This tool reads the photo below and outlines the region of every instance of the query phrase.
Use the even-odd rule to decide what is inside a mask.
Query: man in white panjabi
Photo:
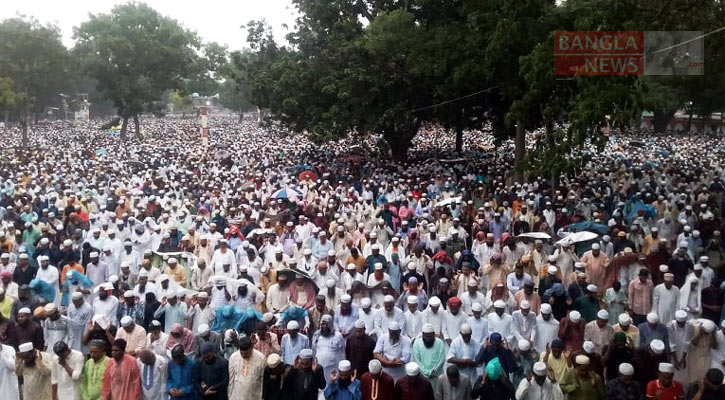
[[[3,398],[10,400],[19,400],[19,393],[18,380],[15,371],[16,353],[13,347],[4,344],[0,344],[0,387],[3,391]]]
[[[545,363],[541,362],[536,362],[533,366],[533,376],[528,376],[524,379],[522,379],[516,391],[515,396],[516,400],[563,400],[564,396],[560,388],[558,383],[551,381],[547,374],[547,367]]]
[[[263,374],[266,364],[266,360],[263,354],[257,350],[253,348],[251,340],[245,336],[239,339],[238,346],[239,350],[233,354],[229,359],[229,374],[228,395],[229,399],[262,400],[262,388]]]
[[[656,286],[653,291],[653,300],[652,311],[658,315],[660,321],[666,323],[673,320],[675,316],[675,312],[678,308],[680,292],[679,288],[673,284],[674,276],[672,273],[664,273],[664,282]]]

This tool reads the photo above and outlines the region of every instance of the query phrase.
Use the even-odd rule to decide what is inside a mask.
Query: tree
[[[227,64],[221,66],[219,72],[222,79],[220,98],[222,105],[238,113],[240,122],[241,122],[244,112],[254,108],[250,101],[251,95],[251,84],[249,71],[251,67],[255,62],[257,54],[250,51],[235,51],[230,54],[230,59]]]
[[[34,114],[36,119],[49,106],[57,103],[59,99],[58,94],[62,92],[66,86],[67,67],[69,58],[67,50],[62,44],[59,29],[52,25],[42,25],[35,19],[23,17],[18,17],[4,20],[0,25],[0,75],[11,79],[12,89],[16,94],[14,103],[19,114],[22,126],[22,144],[25,148],[28,142],[27,133],[30,115]]]
[[[109,14],[90,15],[90,19],[76,28],[74,36],[76,43],[74,54],[81,59],[86,73],[97,80],[97,88],[100,94],[114,103],[122,120],[121,136],[125,139],[129,118],[133,118],[137,137],[141,135],[138,115],[146,111],[154,111],[158,109],[164,94],[171,90],[184,89],[184,79],[191,76],[197,59],[196,51],[199,47],[199,40],[195,34],[185,29],[174,20],[163,16],[144,3],[129,3],[115,6]]]
[[[12,79],[0,76],[0,110],[10,110],[15,108],[17,102],[21,100],[19,95],[14,91]]]

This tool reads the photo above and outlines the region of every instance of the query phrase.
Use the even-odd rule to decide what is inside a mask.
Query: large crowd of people
[[[93,123],[41,122],[28,129],[29,147],[22,149],[20,127],[0,128],[0,343],[0,391],[3,399],[45,400],[286,399],[377,400],[685,400],[724,399],[725,343],[725,279],[723,143],[720,137],[613,133],[604,147],[586,146],[579,154],[586,154],[576,173],[515,179],[511,142],[496,142],[488,131],[465,132],[463,153],[454,152],[454,136],[438,127],[424,127],[403,162],[394,161],[375,136],[352,136],[320,145],[274,124],[212,114],[209,143],[200,139],[197,119],[143,118],[141,136],[129,132],[125,140]]]

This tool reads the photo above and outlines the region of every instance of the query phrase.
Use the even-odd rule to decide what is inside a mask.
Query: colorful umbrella
[[[298,197],[302,197],[302,194],[295,190],[291,188],[284,188],[274,192],[271,196],[271,198],[276,199],[287,199],[291,201],[296,201]]]
[[[302,171],[297,178],[301,181],[309,180],[314,181],[318,179],[318,175],[313,171],[309,170],[304,170],[306,171]]]

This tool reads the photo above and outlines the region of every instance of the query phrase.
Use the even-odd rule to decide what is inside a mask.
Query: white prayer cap
[[[341,372],[346,372],[351,371],[351,365],[350,361],[346,360],[340,360],[338,364],[338,370]]]
[[[99,256],[98,252],[94,252],[96,251],[92,252],[88,255],[92,258],[94,258]]]
[[[166,280],[169,280],[169,276],[166,274],[162,274],[158,276],[157,280],[160,282],[162,282]]]
[[[361,307],[363,308],[367,308],[371,306],[372,304],[371,300],[368,298],[366,297],[361,300]]]
[[[608,320],[609,316],[609,314],[607,310],[606,309],[602,309],[597,312],[597,318],[604,320]]]
[[[356,265],[353,263],[349,263],[346,268],[348,270],[352,270],[356,269]]]
[[[550,274],[556,274],[558,270],[556,266],[551,265],[547,268],[547,272]]]
[[[373,359],[369,362],[368,366],[369,372],[375,375],[379,374],[382,370],[382,365],[379,360],[375,359]]]
[[[57,309],[56,305],[53,303],[49,303],[44,306],[44,310],[46,314],[50,314],[56,311]]]
[[[665,264],[661,264],[659,267],[659,271],[662,273],[666,273],[669,272],[669,266]]]
[[[269,368],[275,368],[280,365],[281,361],[280,355],[273,353],[267,357],[266,364]]]
[[[375,263],[374,265],[374,269],[377,270],[382,270],[383,268],[383,267],[382,263]]]
[[[709,257],[707,256],[701,256],[699,259],[700,262],[709,262]]]
[[[22,259],[27,259],[29,258],[27,253],[23,253],[19,255],[19,258]]]
[[[72,297],[73,300],[77,300],[83,298],[83,294],[81,292],[75,291],[77,292],[73,292]]]
[[[203,299],[208,299],[209,296],[207,292],[202,291],[198,293],[197,297]]]
[[[73,240],[67,239],[65,241],[64,239],[63,245],[66,247],[71,246],[73,242],[71,241]]]
[[[658,367],[658,371],[664,373],[674,373],[675,371],[674,365],[669,363],[659,363]]]
[[[380,246],[376,243],[377,244],[373,244],[371,247],[371,250],[380,250]]]
[[[344,294],[340,299],[341,303],[351,303],[352,299],[350,295],[348,294]]]
[[[29,352],[33,350],[34,348],[32,342],[28,342],[21,344],[19,347],[19,352],[22,353]]]
[[[0,255],[0,258],[5,259],[9,259],[10,257],[11,256],[7,253],[2,253],[2,255]]]
[[[631,363],[621,363],[619,366],[619,372],[621,375],[630,376],[634,375],[634,369]]]
[[[170,264],[174,264],[178,263],[178,260],[176,258],[172,257],[170,258],[169,258],[167,263]]]
[[[433,325],[429,323],[427,323],[422,326],[422,333],[434,333],[435,331]]]
[[[434,296],[430,298],[428,303],[429,305],[434,307],[442,305],[441,304],[441,300],[436,296]],[[478,303],[474,303],[474,306],[475,308],[475,304],[479,304]]]
[[[49,243],[49,239],[47,237],[43,237],[40,241],[41,244],[45,245]]]
[[[592,354],[594,352],[595,348],[595,346],[593,342],[589,341],[585,341],[582,346],[583,350],[588,354]]]
[[[675,320],[682,322],[686,321],[688,316],[687,312],[684,310],[677,310],[675,313]]]
[[[580,355],[582,354],[575,356],[575,363],[578,365],[589,365],[590,361],[589,357],[585,355]]]
[[[297,321],[293,320],[292,320],[287,323],[287,330],[295,330],[299,329],[299,324]]]
[[[687,249],[688,247],[688,245],[686,241],[681,241],[678,245],[679,248]]]
[[[133,322],[133,319],[129,316],[124,316],[121,320],[120,322],[122,327],[126,327],[130,326]]]
[[[706,334],[707,333],[713,333],[716,327],[715,323],[710,320],[703,320],[702,323],[702,327]]]
[[[522,339],[517,341],[517,346],[520,351],[526,351],[530,350],[531,346],[529,341],[525,339]]]
[[[388,325],[388,330],[396,331],[400,331],[401,329],[397,321],[391,321]]]
[[[658,355],[660,355],[664,352],[665,348],[665,346],[664,342],[658,339],[655,339],[650,342],[649,346],[654,353]]]
[[[504,308],[506,307],[506,303],[502,300],[499,299],[494,302],[494,308]]]
[[[336,282],[332,279],[328,279],[326,282],[326,286],[327,288],[331,288],[335,287]]]
[[[533,373],[538,376],[545,376],[547,372],[547,365],[543,362],[540,361],[533,364]]]
[[[693,266],[693,270],[698,271],[698,270],[702,270],[702,268],[701,264],[698,263]]]
[[[478,302],[474,302],[471,308],[473,312],[482,312],[483,310],[482,305]],[[523,302],[522,303],[523,305]]]
[[[142,268],[139,273],[138,276],[139,277],[148,277],[148,272],[147,270]]]
[[[386,295],[384,298],[384,303],[390,303],[395,301],[394,297],[391,295]]]
[[[307,248],[303,250],[303,255],[311,255],[312,253],[311,249]]]
[[[24,307],[18,310],[18,314],[31,314],[31,310],[27,307]]]
[[[299,354],[299,357],[302,359],[306,359],[308,360],[313,358],[314,357],[313,353],[311,349],[302,349]]]
[[[166,297],[170,299],[170,298],[174,298],[177,297],[177,294],[175,290],[173,289],[169,289],[167,292]]]
[[[204,335],[210,331],[210,328],[208,324],[200,324],[197,330],[197,334],[200,335]]]
[[[622,325],[629,325],[631,322],[631,317],[626,313],[621,313],[618,318],[618,322]]]
[[[412,296],[412,295],[407,297],[407,304],[411,305],[412,304],[417,304],[417,296]]]
[[[405,368],[407,376],[416,376],[420,373],[420,369],[418,364],[414,362],[409,362],[411,363],[406,364]]]
[[[659,322],[659,318],[657,314],[653,312],[651,312],[647,314],[646,318],[648,323],[655,324]]]
[[[360,329],[364,329],[365,327],[365,323],[363,320],[359,319],[355,321],[354,326],[355,328]]]
[[[333,250],[329,250],[327,254],[329,256],[335,256],[336,254],[337,253]],[[281,253],[282,251],[281,247],[279,250],[278,248],[278,252]]]
[[[552,309],[551,305],[547,303],[543,303],[540,308],[540,312],[543,314],[550,314],[552,313]]]
[[[592,247],[591,245],[592,250],[598,250],[600,249],[600,245],[596,243],[594,243],[593,245],[592,243]]]
[[[569,314],[569,320],[574,323],[578,323],[581,319],[581,314],[577,311],[571,311]]]
[[[592,293],[596,293],[598,292],[598,288],[597,286],[593,284],[589,284],[586,289],[587,289],[587,291]]]
[[[124,297],[126,298],[131,297],[135,297],[135,292],[132,290],[128,290],[124,292]]]
[[[468,323],[464,323],[460,326],[459,330],[461,334],[470,334],[472,333],[472,329],[470,325]],[[427,324],[425,325],[429,325],[431,324]]]
[[[264,323],[268,323],[272,320],[274,316],[272,313],[268,312],[264,314],[262,319]]]

